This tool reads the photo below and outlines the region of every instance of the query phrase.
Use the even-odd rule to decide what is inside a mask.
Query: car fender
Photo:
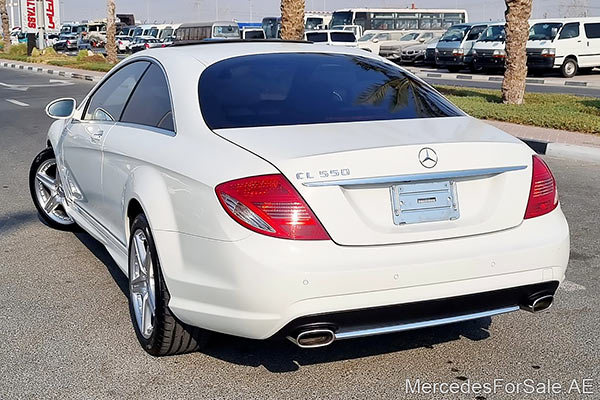
[[[56,120],[50,127],[48,131],[47,138],[47,145],[57,150],[59,141],[66,126],[66,120]]]
[[[178,231],[172,201],[166,184],[161,173],[153,168],[144,166],[141,166],[134,169],[131,173],[123,191],[122,210],[122,218],[127,238],[129,238],[129,227],[130,223],[128,213],[130,202],[135,199],[140,204],[152,230]]]

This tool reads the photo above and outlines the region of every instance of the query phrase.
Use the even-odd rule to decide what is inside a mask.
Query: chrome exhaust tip
[[[521,307],[523,309],[532,313],[538,313],[546,311],[550,309],[553,303],[554,299],[554,295],[546,295],[538,297],[532,298],[529,302]]]
[[[307,349],[310,348],[315,348],[324,347],[330,345],[335,339],[335,334],[332,330],[328,329],[307,329],[309,330],[300,331],[297,335],[293,336],[287,336],[288,339],[299,347]]]

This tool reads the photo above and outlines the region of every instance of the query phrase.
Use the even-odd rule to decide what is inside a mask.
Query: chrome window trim
[[[147,130],[152,132],[164,135],[171,137],[175,137],[176,136],[176,132],[160,128],[147,125],[140,124],[127,122],[116,122],[114,126],[118,126],[134,128],[143,130]]]
[[[406,182],[421,181],[444,180],[457,179],[475,177],[481,177],[497,175],[507,172],[527,169],[527,165],[513,166],[455,171],[403,175],[365,178],[333,180],[329,181],[305,182],[302,186],[313,187],[338,186],[350,187],[354,186],[377,185],[389,185]]]

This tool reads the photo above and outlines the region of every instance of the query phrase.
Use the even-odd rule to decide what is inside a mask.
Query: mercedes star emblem
[[[438,158],[437,154],[433,149],[429,148],[423,148],[419,153],[419,160],[422,165],[426,168],[432,168],[436,166],[438,162]]]

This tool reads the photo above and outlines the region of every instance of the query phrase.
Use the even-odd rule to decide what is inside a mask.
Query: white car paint
[[[117,123],[82,123],[83,106],[79,107],[72,120],[55,122],[48,133],[66,187],[78,185],[83,193],[78,199],[69,188],[68,215],[105,246],[124,273],[128,274],[127,247],[129,231],[127,208],[133,198],[140,203],[150,223],[164,277],[171,296],[169,307],[182,322],[214,331],[256,339],[268,339],[292,320],[303,316],[464,295],[564,279],[569,255],[569,230],[560,206],[550,213],[533,219],[523,220],[532,176],[532,150],[514,137],[465,115],[461,117],[260,128],[209,130],[198,106],[198,82],[204,70],[217,62],[242,55],[300,53],[352,54],[392,64],[358,49],[281,42],[214,44],[149,50],[128,58],[121,65],[144,59],[160,63],[168,77],[177,132],[174,136],[137,126]],[[435,172],[518,166],[524,169],[457,181],[462,217],[455,221],[396,226],[391,219],[389,187],[306,186],[308,176],[319,176],[320,169],[349,168],[353,179],[425,173],[417,155],[425,146],[434,149],[440,156]],[[239,178],[283,173],[309,204],[333,240],[306,241],[275,239],[246,229],[226,214],[215,193],[216,185]],[[327,184],[337,179],[331,176],[312,180]]]

